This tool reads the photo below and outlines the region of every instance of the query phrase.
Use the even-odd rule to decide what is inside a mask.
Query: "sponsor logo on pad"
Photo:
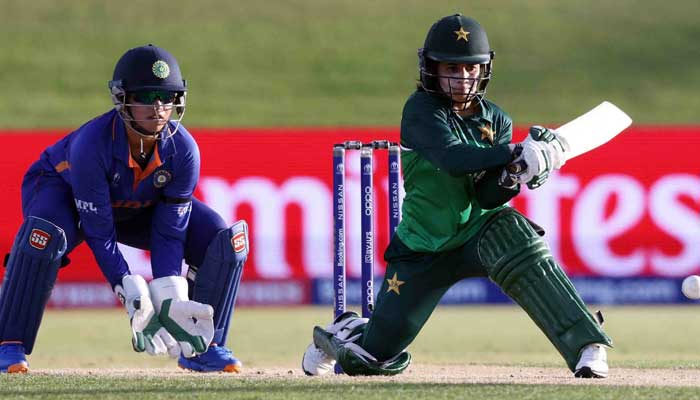
[[[40,250],[44,250],[52,236],[46,232],[39,229],[33,229],[30,234],[29,239],[29,244],[33,247]]]
[[[246,250],[246,236],[244,232],[238,232],[240,233],[235,234],[231,240],[231,242],[235,252],[238,253]]]

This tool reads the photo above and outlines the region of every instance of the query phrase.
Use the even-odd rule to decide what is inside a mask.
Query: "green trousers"
[[[384,255],[387,265],[385,276],[377,297],[375,308],[364,336],[362,347],[380,360],[389,359],[408,347],[418,334],[447,290],[456,283],[464,278],[488,276],[487,271],[478,260],[476,241],[476,236],[457,249],[440,253],[424,253],[416,252],[407,247],[395,234]]]

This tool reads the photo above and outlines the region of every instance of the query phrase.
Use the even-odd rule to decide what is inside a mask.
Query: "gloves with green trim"
[[[177,342],[162,326],[155,312],[150,296],[149,288],[143,277],[139,275],[127,275],[122,278],[122,283],[113,289],[121,302],[125,307],[130,320],[132,335],[132,347],[137,352],[146,352],[151,355],[157,355],[170,353],[170,349],[179,354],[179,347]]]
[[[179,344],[178,354],[174,354],[169,351],[171,355],[175,357],[181,352],[184,357],[193,357],[206,351],[214,336],[213,310],[212,306],[189,300],[188,295],[188,287],[186,279],[181,276],[169,276],[155,279],[149,283],[150,291],[155,309],[161,324]]]

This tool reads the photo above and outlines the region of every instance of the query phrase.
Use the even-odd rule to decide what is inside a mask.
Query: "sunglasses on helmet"
[[[141,104],[154,104],[156,100],[160,99],[162,103],[167,104],[175,103],[174,102],[177,97],[178,93],[170,91],[137,91],[131,93],[133,100]]]

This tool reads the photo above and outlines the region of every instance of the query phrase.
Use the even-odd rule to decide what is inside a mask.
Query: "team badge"
[[[246,250],[246,237],[245,232],[240,232],[236,234],[235,234],[231,240],[231,243],[235,252],[238,253],[242,252]]]
[[[152,71],[154,75],[155,76],[161,79],[165,79],[169,76],[170,72],[170,69],[167,63],[161,60],[157,60],[152,66]]]
[[[486,140],[493,145],[494,141],[495,133],[491,127],[490,123],[486,123],[484,126],[480,126],[479,129],[482,133],[481,138],[482,140]]]
[[[400,293],[399,287],[405,283],[404,281],[400,281],[397,277],[397,273],[395,272],[393,277],[391,279],[387,279],[388,286],[387,291],[387,293],[391,291],[395,292],[398,296]]]
[[[46,232],[39,229],[33,229],[30,234],[29,239],[29,244],[33,247],[39,250],[44,250],[47,246],[48,243],[52,236]]]
[[[172,177],[170,173],[166,170],[158,170],[154,175],[153,182],[155,187],[157,188],[161,188],[163,187],[170,181]]]
[[[468,42],[468,35],[471,33],[467,31],[464,31],[463,27],[460,26],[460,28],[458,31],[454,31],[455,34],[457,38],[456,39],[457,41],[462,40],[463,40],[466,42]]]

